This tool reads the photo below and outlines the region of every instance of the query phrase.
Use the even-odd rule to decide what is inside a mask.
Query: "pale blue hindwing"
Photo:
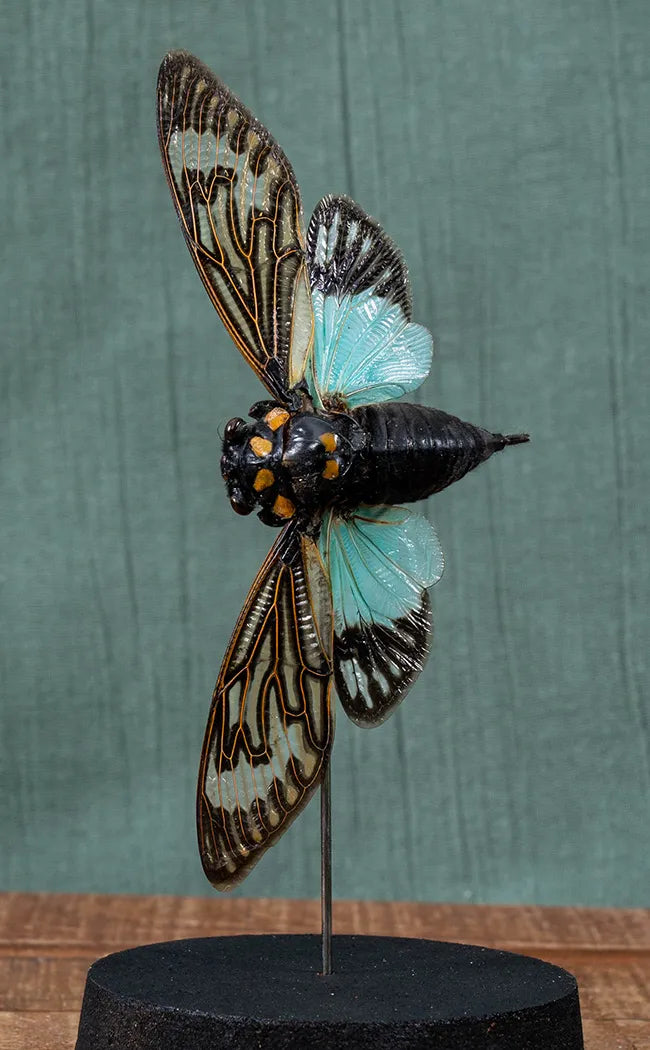
[[[318,204],[310,222],[307,238],[307,252],[314,318],[314,345],[306,378],[317,404],[323,407],[341,400],[349,407],[395,399],[417,388],[429,373],[432,356],[432,338],[427,329],[411,322],[411,301],[407,270],[397,249],[379,226],[348,198],[327,196]]]
[[[373,725],[381,723],[403,698],[424,665],[428,654],[431,629],[431,612],[427,589],[440,579],[445,564],[435,529],[424,516],[401,507],[361,507],[353,516],[340,517],[330,510],[324,517],[320,537],[320,551],[329,574],[334,608],[334,662],[336,689],[346,713],[359,725]]]

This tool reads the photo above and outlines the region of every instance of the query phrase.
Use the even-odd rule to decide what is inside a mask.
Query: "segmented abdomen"
[[[348,412],[365,433],[366,440],[360,453],[354,497],[358,502],[372,504],[409,502],[425,498],[459,479],[505,445],[503,438],[437,409],[397,401],[363,406]]]

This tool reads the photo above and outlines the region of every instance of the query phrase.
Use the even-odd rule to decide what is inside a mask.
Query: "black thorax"
[[[306,521],[331,506],[345,513],[363,504],[398,504],[423,499],[456,481],[496,451],[525,436],[510,438],[489,432],[437,409],[397,401],[368,405],[345,411],[318,412],[306,404],[302,410],[291,412],[274,402],[262,402],[250,409],[255,423],[231,420],[225,430],[222,469],[234,509],[247,514],[258,504],[260,517],[266,524],[281,525],[296,514]]]

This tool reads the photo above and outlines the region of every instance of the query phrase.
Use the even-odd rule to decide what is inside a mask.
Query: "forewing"
[[[397,249],[377,223],[348,198],[327,196],[317,206],[308,228],[307,249],[314,316],[314,343],[307,374],[312,393],[322,405],[342,403],[349,406],[394,399],[417,388],[427,376],[431,365],[432,339],[427,329],[411,322],[411,301],[407,270]]]
[[[254,581],[232,637],[215,687],[202,753],[198,787],[197,814],[199,846],[205,874],[217,889],[229,889],[244,877],[269,846],[273,845],[306,803],[319,782],[329,757],[333,734],[333,718],[330,700],[332,673],[332,623],[331,594],[317,547],[291,524],[284,529]]]
[[[267,131],[217,77],[193,56],[178,50],[167,55],[161,65],[158,81],[158,135],[166,174],[185,239],[210,298],[240,351],[274,396],[284,401],[288,389],[301,378],[312,337],[313,320],[305,258],[300,196],[294,173],[285,155]]]
[[[445,564],[435,531],[425,517],[401,507],[361,507],[354,516],[338,517],[330,512],[324,520],[320,538],[320,549],[330,576],[334,613],[334,662],[336,691],[347,714],[358,725],[371,726],[383,722],[402,699],[421,671],[428,656],[432,623],[430,602],[427,589],[440,579]]]

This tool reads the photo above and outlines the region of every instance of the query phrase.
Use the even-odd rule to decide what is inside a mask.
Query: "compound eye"
[[[231,497],[230,501],[233,510],[238,514],[244,516],[250,514],[252,510],[251,506],[247,504],[242,502],[235,497]]]
[[[239,417],[231,418],[226,425],[224,432],[224,440],[232,440],[242,429],[246,427],[245,421]]]

